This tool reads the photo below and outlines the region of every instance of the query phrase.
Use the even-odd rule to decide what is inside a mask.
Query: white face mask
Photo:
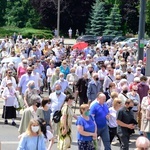
[[[60,80],[63,81],[65,79],[62,77],[60,77]]]
[[[39,131],[39,126],[31,126],[32,133],[33,131],[35,133]]]
[[[47,103],[46,105],[48,108],[52,107],[50,106],[52,105]]]

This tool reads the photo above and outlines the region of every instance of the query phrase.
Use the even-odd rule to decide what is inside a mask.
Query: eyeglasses
[[[121,104],[123,102],[118,102],[116,103]]]
[[[13,72],[8,72],[10,74]]]

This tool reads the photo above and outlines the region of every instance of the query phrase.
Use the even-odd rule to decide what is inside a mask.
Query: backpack
[[[53,120],[55,123],[59,123],[60,121],[60,119],[62,115],[61,110],[57,110],[54,114],[53,116]]]

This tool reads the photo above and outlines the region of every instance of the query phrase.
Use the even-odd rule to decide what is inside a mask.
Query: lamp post
[[[59,37],[60,24],[60,0],[58,0],[57,15],[57,37]]]
[[[138,39],[138,60],[143,60],[143,55],[144,45],[144,41],[145,27],[145,14],[146,10],[145,12],[146,8],[146,0],[140,0],[140,11],[139,24]]]

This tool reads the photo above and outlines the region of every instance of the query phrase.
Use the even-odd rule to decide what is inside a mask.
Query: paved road
[[[3,120],[1,117],[2,111],[2,99],[0,99],[0,134],[1,148],[0,150],[16,150],[18,143],[18,128],[21,117],[21,114],[20,117],[18,117],[16,121],[17,125],[16,127],[15,125],[15,127],[10,124],[11,122],[11,120],[10,120],[8,125],[4,125]],[[71,148],[71,150],[77,150],[76,133],[76,131],[75,120],[73,120],[72,128],[72,132],[73,142]],[[131,137],[131,139],[130,150],[134,150],[135,146],[135,140],[137,137],[137,135],[135,135]],[[119,142],[114,142],[114,144],[112,146],[112,150],[119,150],[120,148],[119,144],[117,143]],[[52,149],[53,150],[57,150],[57,143],[55,143]],[[79,114],[79,112],[80,111],[76,110],[76,114]],[[104,149],[102,145],[102,147],[101,150],[103,150]]]

